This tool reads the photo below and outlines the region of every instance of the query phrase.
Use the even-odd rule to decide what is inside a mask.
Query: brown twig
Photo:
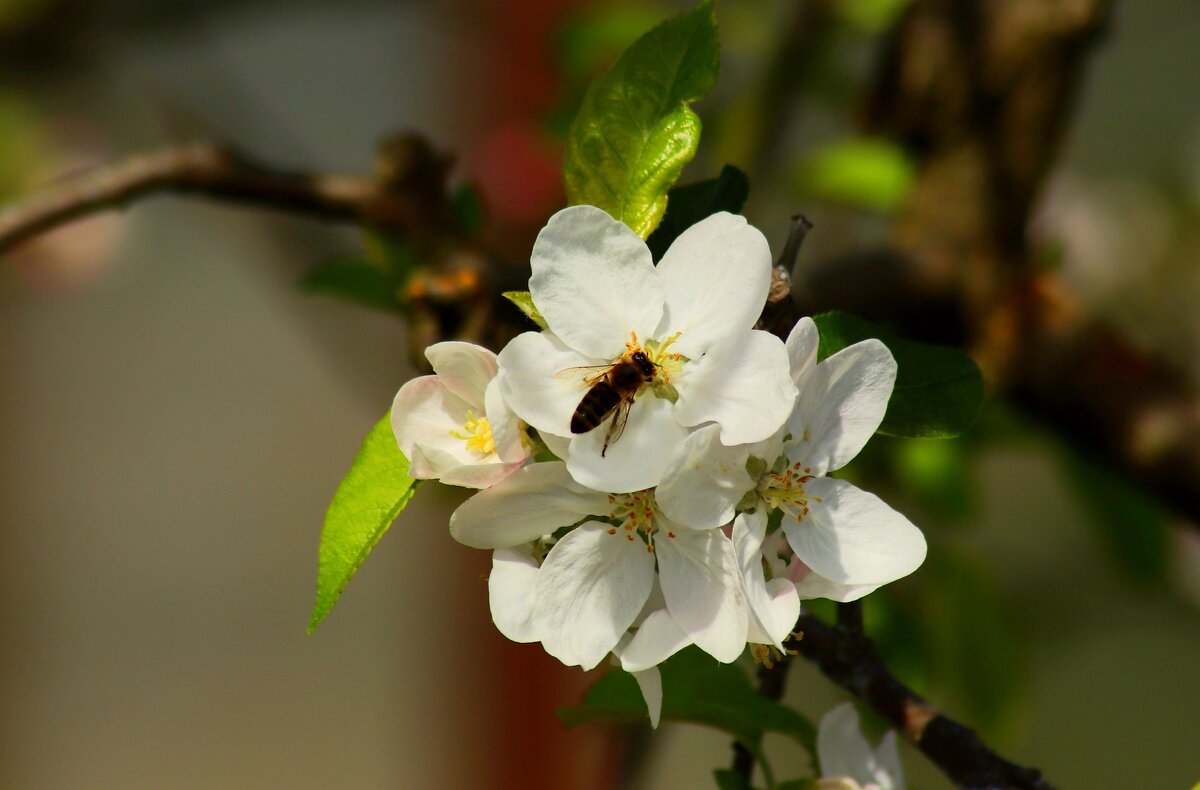
[[[444,218],[431,215],[431,208],[445,201],[430,201],[429,189],[441,189],[448,161],[435,153],[429,145],[415,136],[390,139],[381,153],[380,175],[344,176],[288,172],[261,165],[220,144],[201,143],[133,155],[124,160],[63,179],[0,211],[0,255],[36,236],[90,214],[123,207],[148,196],[166,192],[188,194],[290,211],[329,221],[344,221],[403,232],[425,221],[441,222]]]
[[[790,640],[785,645],[815,664],[826,677],[869,705],[937,766],[957,787],[975,790],[1054,790],[1038,770],[1018,765],[996,754],[970,729],[947,717],[893,676],[882,662],[871,641],[863,632],[861,602],[839,605],[837,626],[832,627],[810,614],[802,614],[795,628],[802,638]],[[781,663],[765,673],[784,675],[789,665]]]

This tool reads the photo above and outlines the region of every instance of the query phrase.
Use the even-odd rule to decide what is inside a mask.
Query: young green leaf
[[[979,412],[983,397],[982,373],[970,357],[958,350],[905,340],[891,332],[852,315],[834,311],[813,317],[819,331],[819,356],[822,360],[844,348],[868,338],[877,338],[886,344],[898,363],[897,380],[879,433],[895,436],[923,438],[947,438],[960,435],[970,428]]]
[[[316,599],[307,630],[312,633],[332,608],[356,571],[412,497],[417,483],[408,473],[409,463],[397,447],[391,426],[389,413],[374,426],[364,441],[349,471],[339,486],[327,511],[320,541]]]
[[[717,178],[676,187],[669,191],[667,209],[659,225],[646,241],[655,261],[659,260],[673,242],[683,231],[712,214],[723,211],[734,213],[740,212],[749,195],[749,182],[745,173],[731,165],[726,165]]]
[[[395,312],[401,309],[392,282],[384,271],[367,261],[354,258],[340,258],[320,264],[308,272],[301,281],[301,289],[307,292],[324,294],[380,309]]]
[[[501,295],[512,303],[535,324],[542,330],[548,330],[548,325],[544,318],[533,302],[530,292],[526,291],[507,291]]]
[[[761,760],[760,742],[764,733],[779,733],[796,741],[811,755],[815,754],[816,731],[812,723],[795,710],[764,698],[757,693],[743,669],[733,664],[720,664],[697,648],[689,647],[661,664],[663,695],[662,719],[707,725],[728,733],[744,744]],[[646,706],[632,676],[624,672],[612,672],[602,678],[589,689],[580,705],[558,710],[558,717],[570,726],[586,723],[621,723],[640,722],[646,720]]]
[[[567,135],[563,170],[569,204],[595,204],[646,238],[660,222],[668,202],[667,192],[698,148],[701,122],[688,105],[706,96],[716,83],[719,65],[719,47],[713,3],[709,1],[654,28],[635,42],[608,71],[593,82]]]

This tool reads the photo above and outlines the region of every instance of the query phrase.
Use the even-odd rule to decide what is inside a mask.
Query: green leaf
[[[849,314],[834,311],[813,317],[819,331],[819,357],[823,359],[850,345],[869,338],[877,338],[886,344],[899,365],[896,384],[879,432],[887,435],[920,438],[946,438],[960,435],[970,428],[979,413],[983,397],[982,373],[970,357],[958,350],[905,340],[889,331]]]
[[[399,450],[391,426],[389,413],[374,426],[364,441],[349,471],[340,484],[327,511],[320,541],[316,599],[307,630],[312,633],[333,607],[353,575],[412,497],[418,482],[408,475],[409,462]]]
[[[719,65],[719,46],[713,3],[706,1],[693,10],[673,18],[643,35],[621,56],[611,69],[593,82],[567,135],[564,165],[564,179],[569,203],[597,205],[645,238],[658,226],[667,205],[667,192],[698,148],[702,123],[688,105],[706,96],[716,83]]]
[[[658,226],[646,241],[655,261],[659,260],[673,242],[683,231],[712,214],[723,211],[734,213],[740,212],[749,195],[749,182],[745,173],[731,165],[726,165],[717,178],[673,188],[668,194],[667,210]]]
[[[508,292],[503,292],[502,296],[511,302],[524,314],[542,330],[548,330],[548,325],[533,302],[530,292],[526,291],[510,291]]]
[[[300,284],[304,292],[328,295],[376,308],[394,312],[401,310],[393,284],[385,272],[368,261],[350,258],[342,258],[320,264],[306,274]]]
[[[694,646],[682,651],[660,665],[663,689],[662,719],[706,725],[728,733],[752,750],[761,761],[762,757],[759,745],[764,733],[778,733],[796,741],[811,755],[815,754],[816,731],[812,723],[796,711],[760,696],[741,667],[733,664],[721,664]],[[558,710],[558,717],[570,726],[586,723],[631,723],[644,721],[647,715],[645,703],[632,676],[624,672],[612,672],[602,678],[589,689],[580,705]]]
[[[892,213],[901,206],[915,178],[915,168],[902,148],[890,141],[872,138],[852,138],[821,146],[802,160],[797,175],[797,185],[803,192],[819,198],[885,213]]]

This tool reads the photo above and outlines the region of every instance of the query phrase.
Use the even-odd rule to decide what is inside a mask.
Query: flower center
[[[476,417],[472,411],[467,411],[467,421],[463,424],[461,431],[450,431],[450,435],[465,442],[467,449],[484,455],[494,454],[496,450],[492,429],[486,416]]]
[[[809,513],[808,505],[809,499],[803,486],[811,479],[811,468],[802,466],[802,462],[797,462],[779,472],[772,472],[764,475],[760,478],[757,489],[760,495],[771,508],[778,508],[785,504],[793,505],[797,522]]]
[[[616,524],[607,531],[611,535],[623,534],[629,542],[636,540],[639,533],[645,538],[648,552],[654,550],[654,534],[657,528],[656,521],[657,508],[653,488],[625,494],[609,494],[608,499],[611,509],[609,516]],[[674,538],[674,532],[667,531],[667,537]]]

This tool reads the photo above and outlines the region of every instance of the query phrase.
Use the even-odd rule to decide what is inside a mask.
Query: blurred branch
[[[1111,0],[1013,0],[1006,2],[915,0],[885,41],[862,119],[867,131],[898,140],[918,166],[918,178],[897,222],[891,249],[830,262],[795,285],[801,314],[837,308],[894,324],[918,339],[968,346],[993,386],[1072,444],[1091,451],[1200,525],[1200,387],[1126,341],[1115,331],[1078,313],[1061,281],[1039,270],[1026,233],[1031,211],[1059,150],[1077,99],[1087,58],[1108,27]]]
[[[402,136],[390,139],[381,150],[378,175],[347,176],[292,172],[274,169],[255,162],[225,146],[203,143],[132,155],[125,160],[62,179],[31,196],[0,211],[0,254],[38,235],[88,215],[122,207],[159,193],[187,194],[305,214],[322,220],[350,222],[403,233],[418,227],[423,234],[446,225],[444,182],[451,160],[436,152],[426,140],[415,136]]]
[[[795,628],[800,637],[789,639],[785,646],[817,665],[825,676],[868,704],[936,765],[956,786],[973,790],[1053,790],[1038,770],[1018,765],[998,755],[982,742],[975,732],[947,717],[893,676],[883,664],[872,642],[863,633],[861,601],[838,605],[838,624],[833,628],[811,614],[802,614]],[[773,668],[760,670],[760,688],[781,686],[789,665],[785,660]]]

